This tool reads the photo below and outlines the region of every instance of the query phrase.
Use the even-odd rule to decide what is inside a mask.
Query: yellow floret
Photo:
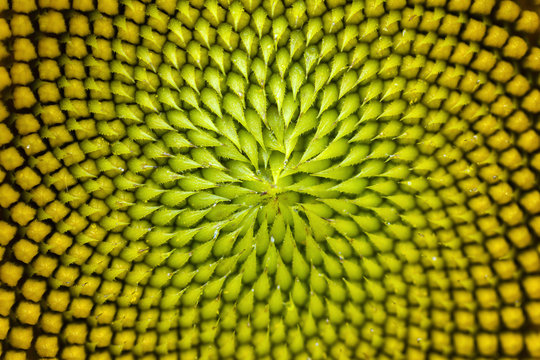
[[[462,40],[473,41],[478,42],[482,40],[486,32],[486,26],[484,23],[474,19],[469,19],[464,30],[461,34]]]
[[[526,95],[522,102],[522,107],[532,113],[536,113],[535,114],[540,112],[540,90],[536,89],[535,89],[530,92],[530,93]]]
[[[87,328],[85,324],[72,323],[67,325],[64,331],[64,335],[68,343],[75,344],[84,344],[86,339],[87,333]]]
[[[71,61],[66,63],[64,66],[64,72],[67,78],[72,78],[81,80],[85,78],[86,78],[86,72],[83,62],[84,61],[72,59]]]
[[[89,339],[92,343],[96,344],[97,347],[105,347],[109,345],[112,337],[112,332],[109,326],[104,326],[102,327],[92,328],[89,335]]]
[[[53,60],[47,59],[42,60],[39,65],[39,70],[40,78],[43,80],[55,80],[60,77],[60,69],[57,62]]]
[[[72,242],[72,241],[71,237],[67,236],[68,235],[58,233],[54,233],[48,240],[47,243],[49,246],[49,251],[50,251],[58,255],[62,254],[71,246]]]
[[[26,350],[29,349],[33,338],[33,327],[15,327],[11,329],[9,335],[9,339],[10,343],[13,347]]]
[[[540,325],[540,302],[536,302],[532,301],[525,305],[525,306],[528,316],[531,321],[532,324],[536,325]]]
[[[508,235],[511,241],[519,248],[523,248],[530,244],[531,242],[531,236],[529,231],[526,227],[522,226],[511,229],[508,233]]]
[[[93,24],[93,29],[95,34],[106,38],[111,38],[115,35],[115,30],[113,26],[113,22],[111,18],[103,16],[95,20]]]
[[[0,100],[0,122],[4,121],[10,114],[4,104]]]
[[[10,328],[9,319],[4,317],[0,317],[0,340],[5,340],[9,331]]]
[[[506,327],[513,329],[517,329],[521,327],[525,321],[523,312],[521,308],[511,307],[504,307],[501,312],[501,316]]]
[[[90,28],[89,24],[88,17],[81,14],[77,14],[70,18],[69,27],[69,33],[73,35],[80,36],[85,36],[89,34],[90,32]]]
[[[70,299],[69,293],[65,291],[56,290],[52,290],[49,294],[47,300],[47,304],[50,309],[54,311],[61,312],[65,311],[69,305]]]
[[[39,26],[41,31],[44,32],[57,34],[64,33],[66,30],[63,14],[57,11],[49,11],[41,14],[39,18]]]
[[[519,15],[521,10],[518,4],[513,1],[505,0],[500,3],[499,8],[494,16],[499,20],[510,22],[515,21]]]
[[[54,336],[50,336],[40,335],[37,339],[35,344],[36,350],[39,356],[46,357],[55,357],[59,349],[58,344],[58,338]]]
[[[14,98],[13,102],[15,109],[20,109],[32,107],[36,103],[36,99],[31,89],[27,87],[16,87],[13,94],[13,98]]]
[[[513,190],[511,186],[507,183],[506,182],[502,182],[494,186],[493,186],[489,188],[489,192],[491,196],[497,203],[502,204],[508,203],[512,198],[513,194]]]
[[[28,13],[32,11],[37,10],[37,6],[36,5],[35,0],[12,0],[12,10],[19,13]]]
[[[44,124],[48,125],[59,124],[65,122],[65,116],[63,112],[61,110],[59,106],[55,105],[51,105],[47,106],[44,106],[42,110],[41,117],[42,120]]]
[[[9,74],[6,68],[4,67],[0,67],[0,91],[7,87],[7,86],[11,85],[12,82]]]
[[[25,190],[29,190],[38,185],[41,181],[41,177],[34,171],[30,167],[26,167],[20,170],[15,173],[15,178],[16,182],[19,186]]]
[[[16,233],[17,229],[15,226],[11,225],[6,222],[2,221],[0,221],[0,245],[5,246],[12,240]]]
[[[524,10],[516,23],[516,31],[522,31],[528,33],[534,33],[537,31],[540,24],[539,16],[535,11]]]
[[[45,277],[49,277],[56,268],[57,264],[57,259],[53,258],[43,255],[39,255],[32,264],[33,269],[37,275]]]
[[[502,208],[499,213],[500,216],[508,225],[513,226],[522,223],[524,215],[517,204],[513,203]]]
[[[528,46],[526,42],[522,37],[512,36],[508,41],[504,47],[503,52],[504,56],[509,57],[515,59],[519,59],[523,57],[526,53],[528,49]]]
[[[26,353],[27,352],[19,351],[15,351],[11,350],[11,351],[6,352],[5,360],[27,360]]]
[[[73,9],[74,9],[86,12],[89,11],[94,10],[93,0],[73,0],[73,5],[72,3]]]
[[[94,305],[92,300],[87,298],[76,298],[71,301],[69,311],[73,316],[77,318],[81,318],[85,319],[88,318]]]
[[[52,172],[56,170],[61,167],[61,164],[51,152],[47,152],[36,159],[36,163],[35,165],[42,174],[47,174]]]
[[[16,313],[18,320],[25,324],[30,325],[34,325],[37,323],[40,316],[40,304],[23,301],[17,306]]]
[[[98,11],[99,11],[108,15],[117,15],[118,13],[118,1],[116,0],[98,0]]]
[[[12,35],[11,32],[10,28],[6,20],[2,18],[1,20],[0,18],[0,40],[3,40],[10,37]]]
[[[513,281],[503,282],[499,287],[499,292],[503,301],[508,304],[515,305],[516,302],[522,301],[523,296],[518,283]],[[515,267],[512,268],[515,269]]]
[[[22,289],[22,293],[25,298],[31,301],[36,302],[41,301],[42,297],[46,290],[47,283],[44,281],[33,279],[29,279],[24,282]]]
[[[522,111],[517,111],[511,116],[506,120],[506,126],[510,129],[516,132],[522,132],[530,128],[531,122],[527,115]]]
[[[0,185],[0,206],[4,208],[8,208],[8,207],[19,199],[19,193],[15,190],[9,185],[9,184],[5,183]]]
[[[500,335],[500,340],[503,352],[507,355],[515,356],[521,352],[523,347],[523,339],[520,333],[516,333],[505,332]]]
[[[37,56],[35,49],[33,45],[29,39],[23,38],[16,38],[13,45],[13,50],[14,50],[13,54],[15,61],[21,61],[28,62],[36,58]]]
[[[9,316],[12,307],[15,302],[15,294],[13,291],[9,291],[4,289],[0,289],[0,315],[5,316]]]
[[[507,31],[504,29],[495,25],[491,25],[488,30],[487,36],[484,38],[483,42],[486,46],[499,48],[503,46],[506,42],[509,36]]]
[[[68,0],[39,0],[39,6],[43,8],[52,8],[58,10],[65,10],[69,9],[70,5],[70,1]]]
[[[62,313],[55,313],[49,312],[42,315],[40,323],[40,327],[46,332],[53,334],[59,334],[61,330],[63,325],[62,318]]]
[[[40,101],[44,103],[51,102],[56,102],[60,101],[61,97],[60,91],[59,90],[56,84],[51,82],[46,82],[42,83],[38,90],[38,94]]]
[[[454,340],[455,348],[458,353],[458,354],[465,355],[470,355],[468,354],[474,353],[474,338],[470,335],[462,333],[456,333],[454,336]]]
[[[133,1],[129,7],[126,7],[124,15],[127,16],[125,17],[134,21],[139,24],[144,22],[145,16],[145,4],[144,4],[139,1]]]
[[[0,165],[5,169],[9,171],[14,169],[22,165],[24,161],[24,159],[14,147],[11,147],[0,151]]]
[[[61,55],[59,43],[57,39],[50,37],[46,37],[39,40],[38,47],[38,53],[41,58],[55,58]]]
[[[83,39],[78,37],[72,37],[67,41],[66,46],[66,54],[70,57],[72,57],[80,59],[87,55],[87,50],[86,45]]]
[[[102,59],[108,61],[112,60],[112,50],[110,41],[105,39],[98,39],[96,40],[96,44],[92,49],[92,54],[98,59]]]
[[[526,168],[523,168],[519,170],[512,173],[512,181],[518,185],[521,188],[526,190],[531,188],[535,186],[536,184],[535,175],[530,169]]]
[[[38,251],[38,246],[32,242],[25,239],[20,239],[13,247],[14,254],[17,259],[27,264],[37,255]]]
[[[13,138],[13,135],[5,123],[0,123],[0,146],[10,143]]]
[[[26,85],[33,81],[34,79],[32,72],[28,64],[24,63],[14,63],[10,70],[11,79],[14,84]]]
[[[24,268],[21,266],[10,262],[6,262],[0,266],[0,280],[6,285],[11,287],[15,287],[23,274]]]
[[[540,256],[536,250],[534,249],[530,249],[524,252],[523,252],[518,255],[518,259],[520,263],[523,267],[526,272],[531,273],[536,272],[540,270]]]
[[[57,270],[55,274],[54,279],[61,285],[70,287],[74,284],[79,275],[79,269],[76,267],[60,266]]]
[[[18,114],[15,121],[15,125],[19,133],[23,135],[35,132],[39,130],[40,126],[39,122],[35,118],[32,114]]]
[[[27,226],[26,234],[28,238],[35,241],[36,242],[40,242],[49,234],[51,230],[51,226],[43,222],[36,220],[35,220],[30,223],[28,227]]]
[[[35,133],[33,133],[22,138],[21,140],[21,144],[25,152],[28,156],[44,151],[47,147],[46,146],[39,135]]]
[[[70,360],[75,360],[82,359],[86,358],[86,354],[85,347],[81,345],[79,346],[66,346],[62,351],[61,355],[63,359]]]
[[[11,30],[14,36],[20,36],[24,37],[34,32],[32,24],[29,17],[27,15],[19,14],[14,14],[10,22]]]
[[[531,129],[530,130],[524,133],[522,133],[518,139],[517,143],[518,147],[519,147],[527,152],[531,153],[537,150],[540,146],[540,137],[535,130]]]
[[[515,75],[513,79],[506,84],[506,89],[510,94],[518,96],[521,96],[528,92],[530,88],[529,82],[527,78],[520,74]]]
[[[523,160],[521,155],[517,149],[515,148],[510,148],[501,154],[499,158],[499,163],[512,170],[517,168],[521,166]]]

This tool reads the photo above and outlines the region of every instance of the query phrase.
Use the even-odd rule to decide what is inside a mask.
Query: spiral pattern
[[[0,108],[0,349],[6,359],[34,358],[91,359],[489,359],[540,358],[540,208],[539,177],[540,49],[533,45],[539,15],[510,1],[478,0],[383,1],[177,0],[13,0],[10,5],[0,0],[0,83],[3,104]]]

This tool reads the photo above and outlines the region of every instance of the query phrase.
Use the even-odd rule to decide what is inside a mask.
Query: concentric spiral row
[[[540,195],[537,182],[539,173],[540,49],[530,44],[539,22],[537,15],[509,1],[473,0],[257,1],[13,0],[10,8],[2,0],[0,85],[4,104],[0,109],[0,205],[3,209],[0,225],[0,352],[8,359],[58,358],[67,359],[450,359],[540,358]]]

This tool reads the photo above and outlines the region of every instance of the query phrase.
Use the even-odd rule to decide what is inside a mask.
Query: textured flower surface
[[[532,359],[540,359],[540,135],[540,48],[536,46],[539,15],[511,1],[479,0],[11,0],[0,0],[0,355],[7,360],[47,358],[88,359]]]

